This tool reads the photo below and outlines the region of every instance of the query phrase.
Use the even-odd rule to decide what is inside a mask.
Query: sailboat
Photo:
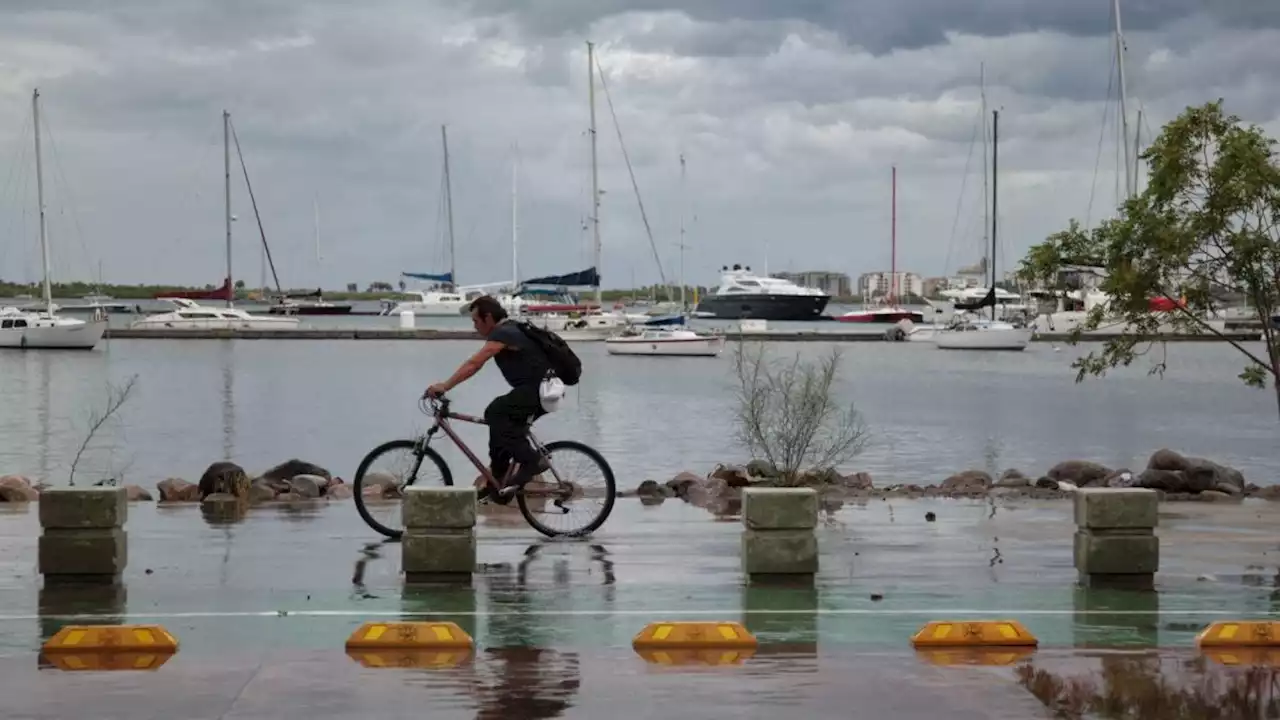
[[[464,294],[459,292],[455,284],[456,276],[456,256],[449,155],[446,126],[441,125],[444,171],[444,190],[449,242],[449,272],[440,274],[426,273],[402,272],[403,277],[435,283],[437,284],[424,291],[412,291],[416,299],[391,305],[385,314],[397,315],[406,311],[418,316],[457,316],[463,313],[469,302]]]
[[[10,307],[0,308],[0,348],[37,349],[93,349],[104,335],[107,325],[104,313],[95,313],[89,321],[59,316],[53,302],[50,275],[50,258],[44,197],[39,105],[39,89],[33,91],[32,102],[40,241],[42,258],[44,311],[32,312]]]
[[[288,317],[253,315],[232,306],[235,294],[232,267],[232,227],[230,165],[231,124],[230,113],[224,110],[222,115],[224,135],[224,212],[226,255],[226,277],[222,287],[214,291],[178,292],[157,295],[156,299],[167,301],[175,307],[172,311],[141,318],[130,325],[131,329],[161,330],[166,329],[294,329],[299,323],[298,317]],[[194,301],[198,299],[220,299],[225,301],[225,308],[200,305]]]
[[[955,325],[934,334],[934,343],[939,349],[952,350],[1025,350],[1031,339],[1034,330],[996,319],[997,293],[996,283],[998,277],[996,273],[998,209],[998,125],[999,111],[992,111],[992,147],[991,242],[988,266],[990,281],[988,293],[979,301],[969,304],[956,302],[955,306],[958,312]],[[966,312],[978,310],[990,306],[992,317],[988,320],[970,317]]]
[[[923,313],[899,307],[897,303],[898,275],[896,269],[896,196],[897,178],[896,165],[892,168],[891,215],[891,258],[890,289],[887,295],[878,306],[866,307],[861,310],[852,311],[835,318],[841,322],[887,324],[896,324],[905,321],[916,323],[923,322]]]

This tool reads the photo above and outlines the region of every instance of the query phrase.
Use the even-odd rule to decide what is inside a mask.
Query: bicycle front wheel
[[[420,486],[436,484],[446,486],[453,486],[451,472],[444,460],[435,450],[415,440],[395,440],[383,444],[371,451],[360,463],[353,480],[353,493],[357,510],[364,521],[374,530],[392,539],[399,539],[403,533],[401,502],[405,489],[416,484]]]
[[[574,441],[554,441],[544,446],[551,469],[530,481],[517,496],[519,509],[532,528],[549,537],[583,537],[596,531],[609,517],[616,499],[616,487],[613,472],[604,457],[590,446]]]

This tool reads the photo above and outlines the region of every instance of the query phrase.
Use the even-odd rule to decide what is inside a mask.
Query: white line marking
[[[1220,610],[1095,610],[1011,609],[998,610],[952,609],[749,609],[726,609],[583,610],[543,611],[467,611],[407,612],[395,610],[286,610],[251,611],[205,611],[166,613],[110,613],[58,615],[0,615],[0,622],[43,620],[71,621],[116,618],[123,620],[150,619],[198,619],[300,617],[364,618],[509,617],[637,617],[670,618],[686,616],[733,618],[744,615],[819,616],[922,616],[945,619],[960,617],[987,617],[1016,618],[1020,616],[1118,616],[1223,617],[1257,619],[1280,618],[1280,612],[1244,612]]]

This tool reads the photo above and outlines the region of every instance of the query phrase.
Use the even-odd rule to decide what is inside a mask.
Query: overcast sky
[[[521,275],[569,272],[591,265],[586,40],[594,40],[667,278],[679,272],[679,217],[686,216],[685,274],[690,282],[714,284],[719,266],[739,262],[763,270],[831,269],[852,274],[889,267],[890,258],[890,167],[898,165],[898,267],[933,277],[976,260],[982,252],[981,146],[972,142],[979,118],[979,66],[985,62],[989,105],[1000,109],[1000,263],[1005,267],[1072,217],[1095,222],[1115,206],[1117,165],[1110,0],[453,0],[3,0],[0,4],[0,278],[36,280],[40,271],[31,126],[31,91],[41,90],[46,186],[56,279],[90,278],[101,268],[107,282],[218,283],[225,274],[221,110],[230,110],[280,277],[286,288],[396,280],[400,271],[444,271],[448,256],[440,200],[443,162],[439,125],[448,124],[459,282],[484,283],[511,278],[511,147],[518,142]],[[1131,116],[1142,108],[1144,136],[1189,104],[1224,97],[1229,110],[1280,134],[1280,4],[1272,0],[1130,0],[1124,14]],[[605,95],[597,92],[604,284],[610,288],[657,281],[658,274]],[[257,230],[238,163],[233,166],[234,274],[256,287],[262,274]],[[320,259],[316,254],[314,204],[319,208]],[[688,181],[681,190],[679,156],[686,155]]]

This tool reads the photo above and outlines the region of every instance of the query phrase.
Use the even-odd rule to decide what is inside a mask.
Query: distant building
[[[787,280],[801,286],[815,288],[835,297],[850,297],[853,293],[850,279],[847,274],[828,271],[804,271],[802,272],[789,272],[773,273],[771,277]]]
[[[867,299],[895,294],[900,297],[909,295],[924,296],[924,282],[921,276],[912,272],[873,272],[859,275],[857,286],[858,293],[862,298]]]

